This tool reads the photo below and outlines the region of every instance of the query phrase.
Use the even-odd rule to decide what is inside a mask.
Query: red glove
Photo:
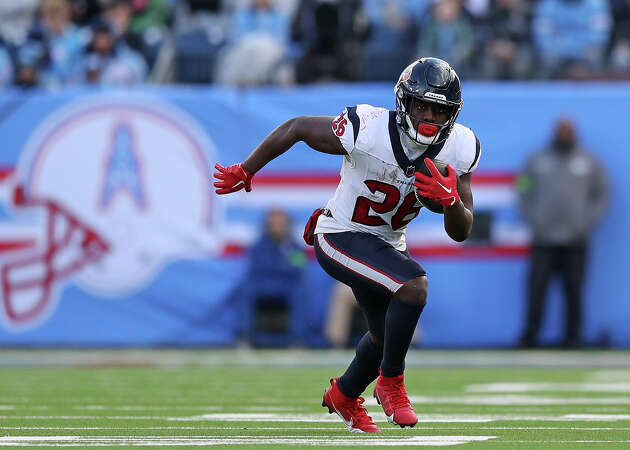
[[[218,180],[213,183],[217,194],[225,194],[235,192],[245,188],[246,192],[250,192],[252,190],[251,185],[253,175],[242,167],[242,163],[231,165],[227,167],[223,167],[217,162],[214,167],[219,171],[214,173],[214,177]]]
[[[307,244],[312,246],[314,243],[314,231],[316,227],[317,221],[319,217],[323,211],[320,207],[313,212],[313,213],[309,219],[305,227],[303,236],[304,240]]]
[[[431,159],[425,158],[425,163],[432,176],[425,175],[419,172],[415,172],[416,181],[414,183],[417,193],[422,196],[427,197],[439,203],[444,207],[450,207],[457,203],[460,199],[457,189],[457,176],[455,170],[449,165],[446,166],[447,174],[443,176],[439,171]]]

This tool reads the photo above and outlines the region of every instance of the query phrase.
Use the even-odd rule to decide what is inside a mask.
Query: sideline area
[[[8,349],[0,350],[0,367],[23,367],[34,366],[57,367],[243,367],[319,367],[344,366],[351,359],[354,352],[350,350],[316,350],[294,349],[261,350],[250,349],[138,349]],[[529,350],[525,351],[505,350],[434,350],[416,349],[410,351],[406,360],[407,367],[544,367],[621,368],[630,367],[630,350]]]

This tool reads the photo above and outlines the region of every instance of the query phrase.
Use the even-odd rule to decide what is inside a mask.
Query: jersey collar
[[[412,177],[414,172],[417,170],[421,162],[427,157],[433,160],[438,155],[442,149],[446,140],[436,145],[430,145],[424,153],[418,158],[412,161],[410,161],[405,152],[401,143],[396,120],[396,111],[389,111],[389,122],[388,126],[391,144],[394,156],[399,166],[408,177]]]

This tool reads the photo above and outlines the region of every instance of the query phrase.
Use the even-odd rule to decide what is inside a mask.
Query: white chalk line
[[[67,415],[1,415],[0,419],[9,420],[123,420],[127,421],[140,420],[147,420],[193,422],[202,421],[227,422],[263,422],[298,423],[302,422],[311,423],[337,423],[339,420],[337,416],[324,413],[314,414],[288,413],[284,414],[274,413],[210,413],[201,415],[173,417],[163,416],[151,416]],[[561,415],[491,414],[420,414],[420,420],[425,423],[478,423],[498,421],[576,421],[630,421],[630,414],[567,414]],[[383,412],[369,412],[376,422],[385,422],[386,418]]]
[[[630,378],[630,370],[614,369],[607,369],[605,370],[600,370],[587,374],[585,378],[588,380],[595,382],[627,382]]]
[[[413,404],[449,404],[472,405],[515,406],[580,405],[630,405],[630,397],[617,396],[613,397],[583,397],[539,396],[511,394],[507,395],[471,395],[449,396],[421,396],[413,395],[409,397]],[[76,405],[71,408],[78,411],[207,411],[221,411],[226,409],[222,406],[192,406],[184,405],[162,406],[122,405]],[[298,411],[304,408],[282,406],[281,405],[264,406],[249,406],[239,407],[238,411],[283,412]],[[0,410],[49,410],[49,406],[41,405],[0,405]],[[376,400],[372,397],[368,397],[364,404],[368,406],[377,406]],[[316,405],[320,398],[307,401]]]
[[[108,410],[117,411],[161,411],[184,410],[193,410],[216,411],[224,409],[220,406],[187,406],[183,405],[169,406],[159,406],[151,405],[153,406],[131,405],[76,405],[71,408],[75,410],[83,410],[104,411]],[[291,408],[283,408],[283,410],[287,410]],[[245,407],[241,409],[246,409],[250,407]]]
[[[52,420],[56,419],[61,420],[101,420],[105,419],[112,420],[168,420],[169,418],[165,416],[109,416],[105,415],[101,416],[93,415],[36,415],[25,416],[19,415],[0,415],[0,419],[9,420],[9,419],[30,420]]]
[[[474,384],[466,386],[466,391],[471,392],[494,393],[498,392],[519,393],[549,391],[589,392],[609,392],[613,393],[630,392],[630,382],[500,382],[498,383]]]
[[[455,404],[478,405],[503,405],[508,406],[512,405],[516,406],[523,405],[570,405],[630,405],[630,397],[581,397],[577,398],[567,397],[549,397],[513,394],[515,395],[472,395],[450,396],[410,396],[409,398],[412,403],[423,404]],[[375,399],[366,400],[365,405],[375,405],[377,404]]]
[[[262,427],[228,426],[161,426],[139,427],[124,427],[125,431],[131,430],[144,431],[174,430],[197,431],[206,431],[208,430],[219,431],[223,430],[228,431],[249,429],[253,431],[258,431],[262,430],[271,431],[336,431],[340,428],[336,425],[324,427],[312,427],[308,426],[296,427],[288,427],[282,426],[272,427],[268,426]],[[597,431],[630,431],[630,427],[579,427],[575,426],[567,427],[546,427],[536,426],[532,427],[516,426],[476,426],[475,430],[534,430]],[[29,430],[36,431],[40,430],[73,431],[120,431],[122,427],[70,427],[48,426],[1,426],[0,430]],[[457,430],[470,429],[470,427],[436,426],[425,426],[422,421],[417,425],[424,430]]]
[[[283,422],[330,423],[337,423],[341,420],[335,415],[325,414],[283,414],[261,413],[215,413],[186,417],[172,417],[167,420],[172,421],[205,421],[228,422]],[[465,422],[483,422],[493,420],[488,418],[473,417],[437,416],[429,418],[423,416],[421,420],[425,422],[437,421],[440,422],[446,421]],[[375,422],[387,422],[386,418],[383,412],[369,412]]]
[[[576,414],[554,415],[525,415],[503,414],[457,414],[453,415],[439,414],[420,414],[420,421],[424,423],[467,423],[478,423],[498,421],[514,421],[518,420],[529,421],[571,421],[575,420],[586,421],[630,421],[630,414]],[[187,417],[170,417],[169,421],[203,421],[230,422],[330,422],[335,422],[339,420],[336,416],[325,414],[283,414],[261,413],[213,413]],[[375,422],[385,422],[386,418],[383,412],[370,412]]]
[[[440,446],[464,444],[471,442],[485,441],[496,438],[495,436],[413,436],[405,438],[362,437],[346,438],[324,438],[299,436],[269,437],[237,436],[214,438],[202,437],[196,438],[176,436],[115,437],[53,436],[13,436],[11,437],[0,437],[0,446],[95,446],[114,445],[135,446],[196,446],[269,444],[270,445],[295,445],[318,446],[322,445],[351,446]]]
[[[339,428],[337,424],[326,427],[311,427],[307,426],[299,427],[271,427],[267,426],[263,427],[227,426],[172,426],[130,427],[125,426],[123,430],[180,430],[193,431],[197,430],[201,431],[210,430],[241,430],[248,429],[256,431],[261,430],[290,430],[297,431],[301,430],[308,431],[318,430],[335,431],[345,428]],[[0,427],[0,430],[71,430],[75,431],[104,430],[121,430],[121,427],[58,427],[50,426],[40,427],[18,426],[16,427]]]

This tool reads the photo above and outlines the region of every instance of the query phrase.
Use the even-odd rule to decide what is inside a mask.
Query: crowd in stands
[[[630,79],[630,0],[199,0],[1,0],[0,5],[0,88],[41,86],[50,89],[76,84],[123,85],[142,83],[196,83],[244,86],[248,85],[308,83],[332,81],[394,80],[404,66],[415,57],[429,54],[449,61],[463,79],[503,80],[544,79]]]

